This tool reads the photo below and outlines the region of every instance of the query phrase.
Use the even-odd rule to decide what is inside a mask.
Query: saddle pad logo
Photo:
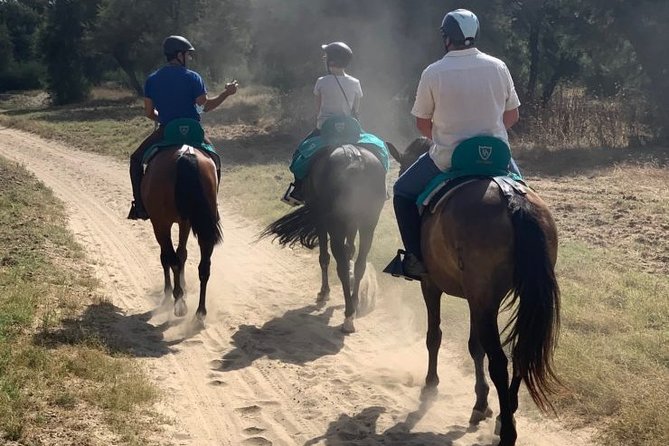
[[[492,153],[492,147],[490,146],[479,146],[478,149],[479,155],[481,159],[485,161],[489,160],[490,157]]]
[[[186,125],[181,125],[183,126],[179,126],[179,132],[180,132],[182,136],[186,136],[189,133],[190,127]]]
[[[336,122],[334,126],[336,131],[339,133],[342,133],[345,129],[346,126],[344,122]]]

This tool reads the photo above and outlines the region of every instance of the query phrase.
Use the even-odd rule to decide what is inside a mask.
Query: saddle
[[[290,167],[291,172],[299,179],[304,179],[308,174],[316,154],[324,152],[326,148],[334,148],[346,145],[359,146],[370,150],[381,162],[387,171],[389,167],[389,152],[384,142],[374,135],[363,131],[358,121],[350,116],[331,117],[323,123],[320,135],[307,139],[301,143],[293,158]]]
[[[206,143],[204,139],[204,131],[199,121],[187,118],[180,118],[169,122],[165,127],[163,140],[155,144],[146,150],[142,162],[145,167],[155,155],[163,149],[186,145],[199,150],[210,157],[214,162],[220,177],[221,162],[220,157],[212,145]]]
[[[511,153],[508,144],[499,138],[488,136],[477,136],[463,141],[455,148],[451,160],[451,169],[436,176],[419,196],[416,202],[421,213],[427,209],[432,213],[445,200],[449,199],[458,189],[471,182],[488,177],[497,183],[503,194],[507,198],[514,193],[527,194],[527,186],[521,176],[509,171],[508,167],[511,159]]]

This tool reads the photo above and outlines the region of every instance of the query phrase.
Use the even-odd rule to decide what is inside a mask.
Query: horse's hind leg
[[[484,362],[485,352],[481,343],[477,331],[472,320],[470,324],[470,335],[468,345],[470,354],[474,362],[476,382],[475,385],[476,401],[469,422],[471,424],[476,425],[481,421],[491,416],[492,412],[488,404],[489,385],[486,380],[484,369]]]
[[[321,288],[317,296],[317,302],[324,302],[328,300],[330,291],[328,275],[328,271],[330,260],[330,255],[328,251],[328,235],[326,230],[321,226],[317,228],[319,247],[319,263],[321,268],[322,278],[322,283]]]
[[[427,277],[421,281],[421,288],[427,310],[428,329],[426,339],[426,344],[428,352],[428,370],[426,378],[426,389],[432,389],[437,387],[439,380],[437,372],[438,354],[442,338],[442,333],[440,327],[440,307],[442,291],[432,282]]]
[[[179,239],[178,246],[176,252],[177,256],[179,260],[179,269],[180,273],[179,278],[181,287],[184,289],[186,288],[185,276],[185,265],[187,258],[188,254],[187,249],[187,243],[190,233],[191,228],[190,224],[186,222],[179,223]]]
[[[360,285],[366,270],[367,258],[371,248],[374,234],[375,224],[370,227],[361,228],[360,232],[359,251],[354,266],[354,280],[352,296],[352,301],[357,312],[359,308],[359,295]]]
[[[165,284],[163,285],[166,299],[171,291],[175,301],[175,316],[183,316],[186,310],[183,301],[183,290],[180,283],[179,276],[179,259],[173,247],[171,236],[171,225],[167,225],[160,227],[154,226],[154,233],[161,249],[160,257],[164,272]],[[174,275],[174,288],[172,288],[170,277],[170,269]]]
[[[200,293],[199,304],[196,312],[196,316],[200,321],[204,321],[207,313],[206,308],[206,294],[207,284],[210,276],[211,258],[214,246],[215,245],[211,242],[200,240],[201,261],[198,268],[200,284]]]
[[[345,245],[345,236],[343,232],[333,231],[330,235],[330,241],[331,249],[336,261],[337,269],[337,273],[342,285],[345,302],[345,319],[341,330],[346,333],[353,333],[355,329],[353,322],[355,308],[352,302],[350,276],[350,263]]]
[[[499,420],[500,424],[500,441],[499,446],[511,446],[515,445],[517,434],[510,401],[509,378],[507,367],[508,361],[501,344],[497,321],[497,309],[483,309],[477,312],[470,306],[472,313],[471,320],[478,334],[489,362],[489,373],[498,393],[500,410]]]

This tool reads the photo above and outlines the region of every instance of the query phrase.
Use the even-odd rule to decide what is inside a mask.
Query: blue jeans
[[[424,154],[401,175],[394,185],[393,191],[394,193],[393,203],[400,233],[404,246],[407,252],[413,254],[420,260],[422,260],[422,256],[420,244],[420,229],[421,221],[416,202],[416,200],[431,180],[442,171],[432,161],[428,153]]]

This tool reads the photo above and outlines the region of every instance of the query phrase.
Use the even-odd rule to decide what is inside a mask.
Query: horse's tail
[[[215,208],[207,197],[201,181],[196,155],[187,153],[180,156],[177,160],[175,194],[176,206],[179,217],[190,222],[194,235],[202,240],[207,240],[215,244],[222,240],[222,232],[219,217]]]
[[[278,239],[279,243],[284,246],[293,246],[298,243],[312,250],[318,243],[318,235],[316,231],[316,217],[314,212],[310,206],[305,205],[282,217],[269,225],[260,233],[259,238],[274,236],[274,239]]]
[[[546,235],[533,205],[524,197],[516,195],[510,199],[509,205],[514,231],[514,262],[513,295],[509,307],[518,299],[519,304],[505,330],[510,328],[504,344],[511,344],[514,370],[524,380],[532,398],[541,410],[554,409],[548,400],[547,395],[554,392],[555,386],[559,381],[553,370],[553,354],[557,343],[560,321],[560,292],[555,275],[553,262],[549,254]]]

